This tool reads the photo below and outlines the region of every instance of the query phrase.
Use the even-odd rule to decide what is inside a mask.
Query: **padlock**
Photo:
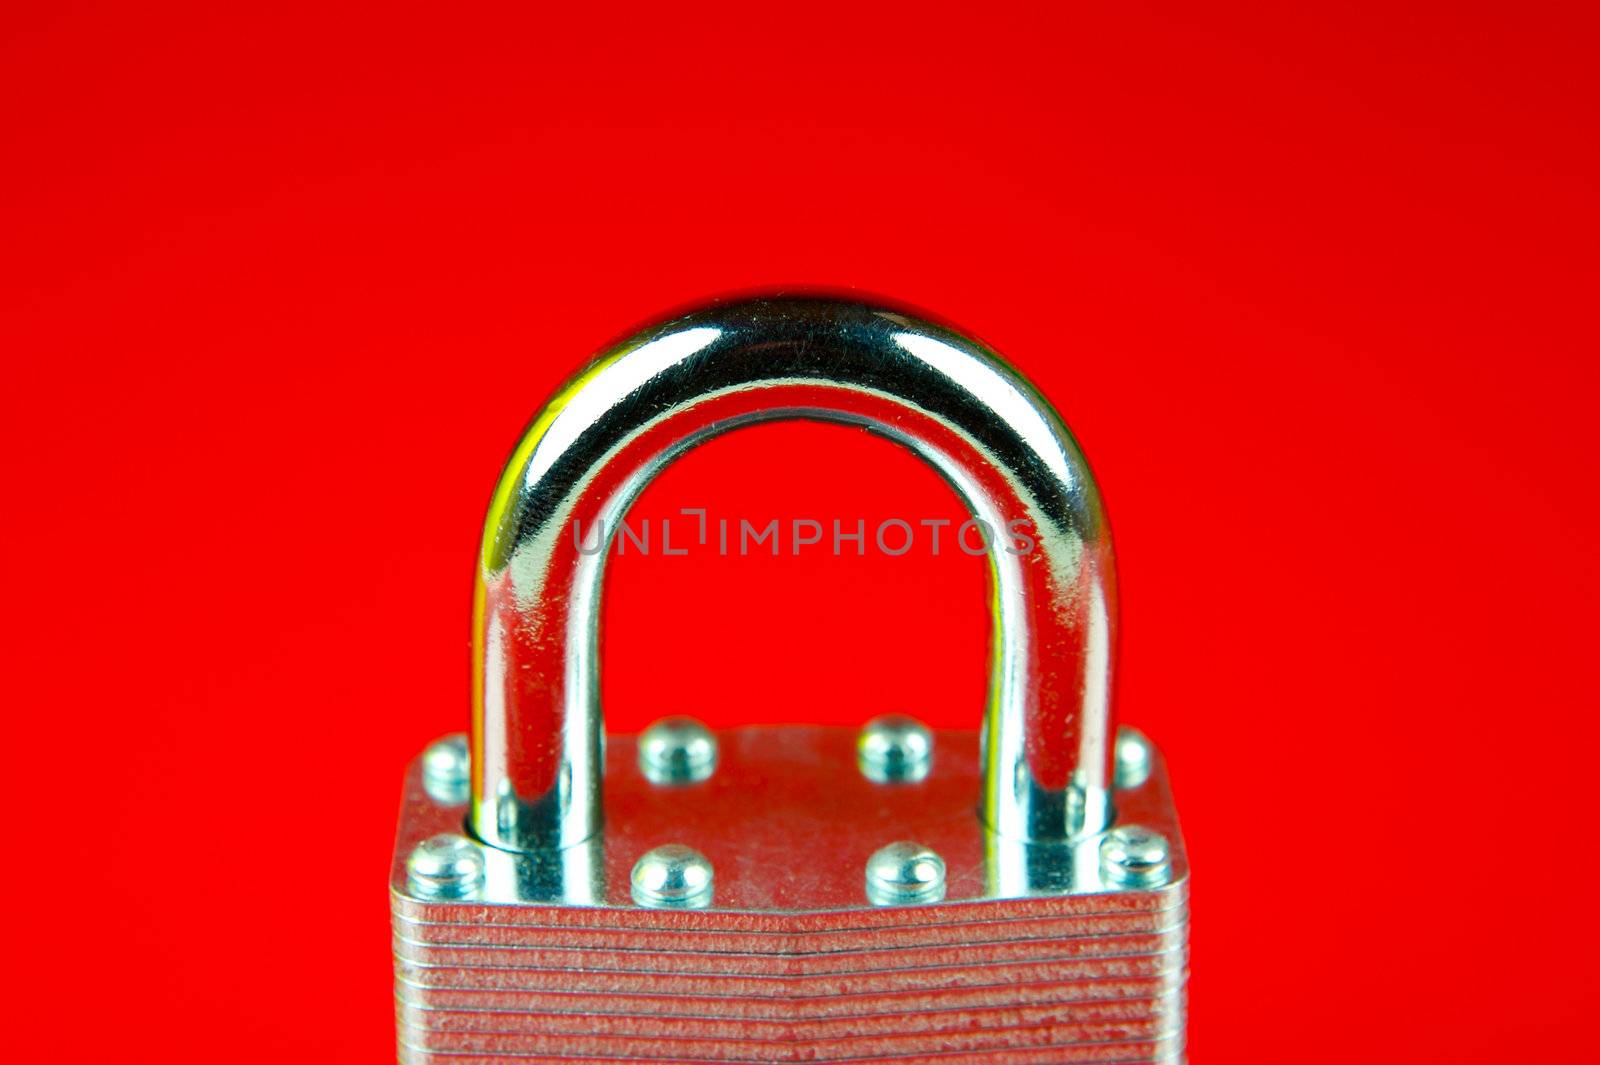
[[[399,1059],[408,1062],[923,1062],[950,1065],[1181,1061],[1184,1055],[1188,866],[1162,759],[1141,734],[1112,726],[1116,601],[1111,539],[1097,488],[1081,452],[1048,401],[990,350],[954,331],[890,310],[841,301],[776,299],[718,305],[654,326],[591,362],[547,403],[514,451],[489,505],[474,592],[471,730],[430,746],[406,774],[391,884]],[[877,717],[860,728],[761,725],[714,733],[690,719],[664,719],[639,736],[606,738],[599,699],[598,624],[605,555],[574,530],[612,537],[634,497],[672,458],[725,430],[774,418],[857,424],[903,445],[935,467],[990,531],[1023,521],[1032,549],[990,543],[992,643],[982,730],[930,730],[908,717]]]

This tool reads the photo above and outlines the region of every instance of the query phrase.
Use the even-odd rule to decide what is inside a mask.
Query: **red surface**
[[[401,766],[433,735],[465,725],[470,565],[491,483],[527,416],[580,359],[642,318],[713,293],[786,283],[854,287],[926,307],[991,341],[1054,398],[1097,466],[1118,535],[1124,610],[1121,710],[1168,752],[1195,864],[1193,1062],[1593,1061],[1596,676],[1595,31],[1581,5],[1203,5],[1096,5],[1092,11],[870,12],[863,5],[488,13],[438,6],[51,5],[8,8],[0,64],[5,120],[3,304],[8,472],[8,1003],[9,1061],[392,1061],[386,872]],[[611,575],[605,684],[613,728],[684,710],[716,722],[856,719],[901,708],[940,724],[974,723],[984,640],[980,565],[949,554],[891,559],[620,559]],[[703,504],[737,517],[956,515],[955,498],[907,455],[843,429],[756,429],[692,454],[650,489],[640,514]]]

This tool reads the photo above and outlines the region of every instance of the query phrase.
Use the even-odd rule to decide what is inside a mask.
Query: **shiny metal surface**
[[[862,729],[857,740],[857,761],[860,772],[868,779],[878,783],[913,783],[925,778],[930,770],[933,753],[932,733],[923,724],[905,715],[884,715],[870,720]]]
[[[859,424],[909,448],[939,471],[997,538],[990,552],[994,632],[986,712],[983,778],[963,805],[978,805],[987,824],[1013,842],[1088,839],[1111,822],[1111,711],[1117,599],[1110,538],[1097,489],[1080,451],[1048,402],[992,352],[956,333],[891,311],[827,300],[767,300],[714,307],[647,330],[592,362],[559,391],[529,427],[502,475],[487,516],[475,591],[471,825],[478,838],[508,851],[549,854],[593,838],[602,826],[602,722],[598,691],[598,617],[606,550],[588,551],[573,531],[602,529],[608,542],[635,496],[668,462],[695,444],[740,426],[773,419],[811,419]],[[1034,546],[1014,549],[1003,533],[1020,520]]]
[[[1100,845],[1100,855],[1103,869],[1110,881],[1117,884],[1133,886],[1152,886],[1164,883],[1170,873],[1170,849],[1166,838],[1159,833],[1140,825],[1118,825],[1106,834]]]
[[[430,794],[444,803],[459,803],[467,801],[470,785],[470,762],[467,736],[462,733],[453,733],[438,740],[425,750],[422,757],[424,783]]]
[[[517,1060],[699,1062],[887,1062],[952,1065],[1181,1061],[1184,1043],[1188,929],[1188,865],[1160,756],[1135,729],[1113,735],[1110,715],[1116,607],[1109,533],[1084,460],[1049,405],[991,353],[949,331],[877,308],[811,299],[718,306],[650,329],[585,368],[537,417],[502,475],[486,523],[473,611],[476,663],[470,755],[448,736],[419,757],[407,777],[391,882],[399,1053],[402,1061],[474,1065]],[[989,546],[994,640],[983,730],[933,732],[905,716],[876,717],[863,728],[759,727],[713,733],[689,719],[663,719],[638,737],[605,738],[598,700],[598,618],[605,554],[630,503],[661,467],[698,442],[739,426],[783,417],[861,424],[905,446],[937,468],[990,530],[1026,532],[1029,550],[1001,537]]]
[[[1151,746],[1147,737],[1138,729],[1123,725],[1117,729],[1114,751],[1114,784],[1117,789],[1138,788],[1149,776],[1152,758]]]
[[[456,833],[438,833],[416,844],[405,863],[407,889],[422,897],[437,898],[471,898],[477,895],[484,882],[484,858],[482,844]]]
[[[719,732],[720,765],[712,779],[690,788],[661,788],[640,770],[636,737],[614,736],[607,745],[608,826],[599,836],[563,851],[520,854],[483,846],[484,886],[468,899],[440,899],[416,893],[406,875],[406,856],[428,836],[460,828],[467,807],[438,802],[423,788],[421,760],[408,773],[391,882],[400,1058],[410,1062],[603,1061],[874,1062],[925,1065],[1061,1062],[1175,1062],[1183,1053],[1188,929],[1188,867],[1162,761],[1153,748],[1146,781],[1119,794],[1120,816],[1168,839],[1168,879],[1158,886],[1122,885],[1101,871],[1103,833],[1070,843],[1029,843],[997,836],[972,815],[971,799],[981,777],[977,731],[935,732],[938,756],[923,780],[885,787],[856,772],[856,731],[791,725]],[[640,856],[671,842],[690,847],[715,867],[715,896],[706,908],[662,908],[637,902],[631,874]],[[944,899],[874,904],[863,885],[866,862],[895,840],[917,840],[944,860]]]
[[[867,899],[876,905],[891,905],[938,901],[944,897],[947,867],[938,853],[913,841],[896,841],[875,852],[868,860],[865,872],[865,887]]]
[[[717,741],[715,735],[700,722],[688,717],[674,716],[655,722],[640,735],[638,743],[638,762],[641,772],[653,783],[670,786],[696,783],[709,779],[717,764]]]
[[[553,906],[564,908],[562,922],[579,921],[595,909],[636,911],[629,887],[632,867],[644,852],[672,842],[701,852],[716,869],[716,902],[701,920],[756,927],[792,914],[805,926],[827,926],[831,914],[867,911],[875,927],[895,910],[872,910],[862,895],[862,870],[871,854],[895,840],[915,840],[939,853],[947,865],[947,898],[927,916],[907,913],[901,923],[958,920],[963,906],[1037,898],[1067,907],[1076,896],[1089,896],[1084,912],[1146,904],[1102,875],[1099,834],[1061,843],[1019,841],[991,832],[972,813],[972,798],[982,778],[980,733],[972,730],[935,730],[932,769],[922,781],[891,786],[874,783],[855,770],[857,733],[842,727],[757,726],[718,731],[720,763],[714,776],[693,787],[664,789],[647,778],[638,766],[637,736],[612,736],[607,745],[606,779],[610,817],[605,831],[577,846],[523,854],[485,846],[484,922],[517,921]],[[1178,902],[1185,890],[1187,868],[1176,815],[1159,753],[1155,751],[1148,780],[1117,795],[1121,823],[1142,825],[1171,841],[1171,881],[1160,890],[1164,909]],[[405,897],[404,858],[417,843],[437,833],[460,832],[467,808],[435,801],[422,785],[421,767],[413,764],[404,795],[393,887]],[[611,927],[632,917],[626,911],[595,918]]]
[[[640,905],[667,908],[706,908],[713,901],[714,877],[712,866],[700,852],[679,844],[667,844],[648,851],[634,865],[630,878],[632,898]]]

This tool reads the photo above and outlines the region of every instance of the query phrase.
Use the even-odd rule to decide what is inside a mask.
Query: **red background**
[[[7,477],[8,960],[10,1061],[392,1061],[386,874],[401,766],[435,735],[466,725],[469,575],[488,492],[523,423],[579,361],[644,318],[715,293],[783,284],[853,288],[922,306],[989,340],[1055,400],[1098,470],[1118,537],[1124,612],[1120,710],[1168,753],[1194,866],[1193,1062],[1590,1061],[1594,1018],[1596,455],[1594,28],[1575,5],[1214,4],[872,9],[860,4],[482,12],[432,5],[55,4],[9,6],[0,56],[5,141],[3,295]],[[715,723],[856,720],[894,708],[946,725],[975,724],[984,640],[980,565],[950,554],[855,560],[621,559],[610,576],[604,683],[612,729],[688,711]],[[685,459],[647,492],[640,515],[704,504],[731,516],[912,517],[958,512],[949,491],[910,457],[847,429],[769,427],[722,439]]]

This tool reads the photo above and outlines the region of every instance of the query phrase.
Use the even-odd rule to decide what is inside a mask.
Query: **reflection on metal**
[[[882,309],[828,300],[767,300],[712,308],[650,328],[583,369],[536,417],[501,476],[486,521],[474,598],[474,678],[470,754],[455,737],[435,743],[408,771],[390,883],[400,1059],[411,1064],[507,1060],[1181,1062],[1184,1046],[1189,869],[1161,755],[1134,729],[1113,733],[1111,709],[1117,599],[1108,529],[1084,459],[1049,404],[989,350],[951,331]],[[990,550],[993,638],[983,730],[933,732],[907,717],[878,717],[861,730],[805,726],[744,728],[718,733],[679,717],[606,743],[598,692],[599,601],[607,543],[576,529],[616,531],[632,500],[668,462],[705,439],[756,421],[798,418],[859,424],[903,445],[932,465],[991,530],[1026,523],[1032,551]]]
[[[431,796],[446,805],[465,805],[470,793],[470,769],[467,736],[462,733],[453,733],[438,740],[425,750],[422,757],[424,784]]]
[[[878,783],[914,783],[926,778],[930,770],[933,752],[932,736],[927,727],[914,719],[903,715],[884,715],[869,721],[863,728],[857,741],[857,761],[860,772],[868,779]]]
[[[1152,757],[1150,742],[1142,732],[1135,728],[1124,725],[1117,729],[1114,756],[1114,783],[1118,790],[1138,787],[1148,779]]]
[[[943,859],[933,850],[911,841],[897,841],[875,852],[868,860],[865,873],[866,896],[874,905],[887,906],[939,901],[945,896],[946,868]]]
[[[602,721],[598,690],[599,602],[606,551],[581,551],[573,528],[615,530],[637,493],[672,459],[704,440],[740,426],[773,419],[810,419],[857,424],[906,446],[934,467],[992,530],[1024,521],[1036,546],[1027,554],[990,551],[995,632],[985,715],[986,747],[979,806],[985,823],[1010,839],[1048,841],[1092,836],[1111,822],[1111,708],[1116,604],[1111,542],[1100,499],[1084,458],[1051,405],[994,353],[955,332],[879,308],[826,300],[766,300],[715,307],[653,327],[598,358],[563,387],[534,420],[502,474],[487,516],[475,589],[471,823],[477,837],[503,850],[533,852],[589,840],[602,826]]]
[[[630,876],[632,898],[642,906],[662,908],[702,909],[712,904],[714,883],[712,866],[699,852],[679,844],[668,844],[651,850],[642,856],[634,866]]]
[[[484,884],[484,859],[481,845],[458,834],[441,832],[422,841],[412,850],[406,865],[408,888],[421,897],[458,899],[473,897]]]
[[[1117,826],[1106,834],[1098,848],[1103,870],[1111,883],[1121,886],[1154,886],[1165,882],[1170,873],[1170,852],[1168,843],[1164,835],[1140,825],[1129,824]]]
[[[850,728],[748,727],[719,733],[719,769],[699,786],[664,789],[641,772],[636,737],[616,736],[606,750],[608,822],[604,831],[575,846],[523,854],[477,845],[485,866],[482,887],[460,898],[435,897],[410,878],[407,859],[429,836],[460,831],[463,809],[434,801],[423,785],[420,759],[407,774],[391,887],[400,1059],[412,1065],[559,1059],[649,1060],[669,1050],[673,1062],[863,1060],[930,1063],[957,1055],[965,1062],[1113,1060],[1128,1063],[1178,1063],[1184,1054],[1188,868],[1161,757],[1153,751],[1148,779],[1118,794],[1119,815],[1167,841],[1167,872],[1159,884],[1134,885],[1102,870],[1102,844],[1121,837],[1109,831],[1068,843],[1030,843],[989,832],[972,812],[981,774],[977,731],[934,732],[939,755],[920,784],[885,787],[856,772],[858,733]],[[715,891],[702,907],[659,905],[633,878],[641,857],[676,842],[715,865]],[[945,867],[943,897],[893,899],[864,891],[864,872],[888,840],[914,840]],[[874,879],[931,885],[931,857],[901,856]],[[646,869],[642,885],[675,883],[670,869]]]
[[[514,901],[524,904],[546,903],[567,906],[602,905],[608,897],[604,850],[598,837],[573,846],[512,855],[495,849],[485,851],[486,873],[482,899],[490,901]]]
[[[989,831],[972,811],[982,776],[978,732],[935,730],[931,738],[939,753],[925,778],[913,786],[882,786],[856,771],[858,732],[843,727],[755,726],[717,732],[719,758],[716,772],[695,787],[663,788],[642,771],[637,736],[617,735],[607,744],[606,785],[610,816],[604,831],[578,845],[522,853],[478,846],[486,867],[479,900],[487,904],[635,908],[630,879],[639,856],[670,842],[702,853],[716,868],[715,911],[762,913],[846,912],[864,907],[862,872],[871,856],[893,840],[914,840],[938,854],[947,866],[944,905],[1035,899],[1052,904],[1071,896],[1094,896],[1128,890],[1102,868],[1101,833],[1066,842],[1028,842]],[[1178,825],[1161,759],[1152,749],[1151,771],[1143,784],[1117,793],[1122,822],[1143,826],[1169,841],[1169,874],[1158,890],[1179,899],[1188,875]],[[409,897],[405,857],[428,836],[461,832],[462,810],[429,796],[419,760],[407,778],[393,887]]]
[[[715,735],[700,722],[688,717],[675,716],[656,721],[640,735],[638,746],[640,770],[651,782],[662,785],[678,785],[696,783],[709,779],[717,764],[717,743]]]

